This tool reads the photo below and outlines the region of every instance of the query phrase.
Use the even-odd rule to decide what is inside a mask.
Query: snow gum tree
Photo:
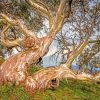
[[[36,72],[31,76],[28,74],[27,70],[30,65],[37,62],[37,61],[45,55],[46,55],[49,50],[49,47],[54,39],[56,35],[62,28],[65,22],[67,22],[70,17],[72,17],[71,15],[73,6],[75,2],[75,0],[61,0],[56,3],[58,3],[55,8],[55,11],[53,10],[54,8],[53,6],[51,10],[50,7],[43,3],[46,1],[34,0],[25,0],[24,2],[28,4],[32,9],[41,15],[48,20],[49,24],[49,31],[46,36],[40,38],[24,24],[22,20],[17,17],[13,16],[10,15],[12,14],[1,12],[0,15],[0,23],[3,24],[3,27],[0,32],[1,38],[0,44],[5,47],[8,48],[14,48],[18,46],[22,47],[25,49],[20,52],[16,54],[11,56],[6,60],[4,62],[0,67],[0,83],[3,84],[14,84],[24,86],[26,90],[30,92],[30,93],[34,93],[39,90],[42,90],[48,88],[54,88],[58,86],[59,86],[59,80],[63,79],[68,77],[76,79],[88,79],[86,78],[92,79],[96,79],[96,76],[90,75],[91,76],[86,76],[84,72],[84,74],[75,74],[70,68],[71,65],[73,61],[84,49],[88,43],[90,37],[92,33],[91,33],[95,25],[95,15],[94,17],[92,21],[93,21],[93,27],[90,27],[86,30],[89,30],[84,41],[83,41],[76,47],[74,51],[70,52],[69,56],[65,64],[61,64],[60,66],[51,67],[42,69],[41,70]],[[19,32],[22,37],[18,37],[14,39],[10,39],[6,36],[9,30],[12,26]],[[83,2],[77,1],[76,5],[77,4],[81,4],[81,5],[85,10]],[[96,11],[94,8],[94,13],[96,13]]]

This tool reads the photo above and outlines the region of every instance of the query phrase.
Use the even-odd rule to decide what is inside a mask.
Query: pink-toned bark
[[[35,73],[31,76],[29,76],[27,70],[30,65],[37,62],[37,61],[47,53],[52,42],[58,32],[62,27],[64,22],[65,14],[64,14],[66,2],[68,0],[61,0],[61,1],[60,5],[56,14],[57,15],[53,17],[49,8],[40,5],[35,3],[31,0],[26,0],[28,3],[38,11],[42,13],[44,13],[44,17],[46,15],[49,20],[50,30],[50,31],[47,36],[40,38],[39,38],[29,30],[18,20],[13,20],[4,14],[0,14],[10,25],[13,25],[20,29],[26,36],[24,39],[20,40],[19,39],[14,41],[6,40],[4,38],[3,34],[5,34],[5,33],[10,26],[7,26],[2,32],[2,39],[1,44],[7,47],[12,47],[20,45],[21,46],[25,48],[25,51],[24,51],[12,56],[6,60],[4,62],[0,67],[0,83],[2,84],[9,83],[19,85],[21,85],[25,87],[25,89],[31,93],[35,93],[36,91],[43,90],[47,88],[55,88],[59,86],[59,80],[63,79],[64,78],[70,78],[79,79],[80,75],[81,76],[81,78],[85,76],[81,74],[79,75],[71,71],[69,68],[74,59],[79,55],[86,46],[88,42],[88,40],[89,36],[79,47],[80,48],[76,48],[76,51],[74,51],[68,56],[70,56],[66,63],[62,65],[59,66],[46,68],[39,71]],[[70,13],[70,6],[72,5],[69,5],[67,10],[67,18],[69,17]]]

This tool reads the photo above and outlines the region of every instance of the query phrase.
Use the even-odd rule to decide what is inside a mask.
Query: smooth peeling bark
[[[65,64],[58,67],[53,67],[55,68],[50,67],[50,68],[43,69],[35,73],[31,76],[28,75],[27,68],[28,68],[30,64],[35,63],[37,62],[39,58],[43,56],[48,52],[49,48],[48,49],[50,42],[49,37],[42,37],[44,38],[40,38],[35,44],[34,42],[34,46],[29,49],[28,49],[24,52],[19,53],[13,56],[8,59],[1,65],[0,70],[0,82],[5,83],[9,83],[9,82],[13,84],[14,82],[17,85],[23,85],[27,91],[31,92],[29,93],[34,93],[39,90],[43,90],[47,88],[50,88],[59,86],[59,80],[65,78],[70,77],[75,79],[77,77],[68,67],[72,66],[71,65],[71,63]],[[87,40],[81,44],[79,48],[78,47],[79,53],[77,55],[85,48],[87,41]],[[71,60],[67,60],[69,61],[73,62]],[[75,57],[76,57],[76,53],[74,56]],[[75,58],[71,59],[73,60]],[[73,57],[73,55],[71,56]]]
[[[59,85],[59,81],[63,79],[68,79],[66,78],[70,79],[69,78],[77,80],[88,81],[100,82],[100,73],[96,74],[95,75],[83,72],[81,73],[75,74],[72,70],[67,67],[66,68],[66,64],[62,64],[62,65],[54,67],[55,66],[48,67],[50,68],[45,68],[35,73],[31,76],[29,76],[26,78],[24,86],[26,91],[27,91],[32,94],[33,94],[38,91],[42,91],[48,88],[53,88],[53,89],[58,87]]]
[[[9,83],[9,82],[13,84],[14,82],[17,85],[23,85],[27,91],[29,91],[31,93],[35,93],[36,91],[43,90],[47,88],[54,88],[58,86],[59,86],[59,80],[65,78],[69,77],[74,79],[77,78],[77,74],[76,76],[68,67],[72,66],[71,65],[71,63],[76,56],[76,54],[69,57],[72,57],[72,59],[67,61],[72,61],[58,67],[52,67],[44,69],[41,70],[35,73],[31,76],[28,75],[27,69],[31,63],[36,63],[40,57],[42,57],[48,52],[49,48],[48,48],[50,44],[50,40],[48,40],[52,38],[46,37],[42,37],[44,38],[39,38],[37,42],[35,40],[34,46],[28,49],[24,52],[19,53],[13,56],[8,59],[1,65],[0,70],[0,82],[5,83]],[[87,38],[86,41],[83,42],[77,50],[77,55],[79,55],[85,47],[88,42],[87,43]]]
[[[59,80],[65,78],[69,77],[70,78],[74,78],[75,80],[76,76],[70,69],[65,66],[67,65],[63,65],[56,67],[51,67],[43,69],[35,73],[31,76],[28,75],[27,70],[27,69],[32,62],[32,60],[30,60],[30,56],[32,59],[32,54],[21,53],[19,54],[18,54],[14,56],[10,57],[10,59],[9,59],[3,63],[1,67],[0,68],[0,83],[8,83],[6,84],[10,83],[13,84],[20,85],[24,86],[26,90],[27,91],[33,94],[34,93],[37,91],[46,89],[47,88],[55,88],[59,86]],[[28,58],[29,56],[29,60]],[[28,59],[25,59],[26,58]]]
[[[66,66],[66,63],[64,66],[60,65],[62,66],[52,68],[52,67],[45,69],[41,70],[37,72],[31,76],[28,75],[27,68],[33,63],[35,63],[48,52],[49,48],[49,47],[54,39],[59,30],[62,28],[64,21],[64,16],[65,18],[64,11],[66,3],[66,0],[61,0],[61,2],[55,17],[53,19],[52,16],[48,16],[50,27],[50,31],[47,36],[40,38],[38,38],[34,33],[32,36],[32,32],[27,29],[19,20],[13,20],[11,19],[7,16],[3,14],[0,15],[9,23],[14,26],[19,27],[20,31],[24,33],[26,35],[26,39],[21,41],[23,43],[18,45],[25,47],[25,51],[12,56],[3,63],[0,68],[0,82],[3,83],[7,83],[9,82],[13,84],[14,83],[17,85],[23,85],[27,91],[31,91],[29,92],[34,93],[38,90],[41,90],[47,88],[54,88],[58,86],[59,84],[59,80],[65,78],[69,77],[74,78],[76,78],[76,76],[71,70],[67,68],[68,67],[72,64],[70,63]],[[42,9],[38,9],[47,15],[48,14],[47,11],[49,10],[42,8],[44,9],[40,8]],[[70,14],[70,10],[68,10],[69,15]],[[45,13],[43,10],[43,9],[46,11]],[[53,21],[54,23],[54,24],[52,23]],[[27,41],[28,39],[28,43]],[[37,6],[36,7],[37,9]],[[13,45],[13,42],[12,43]]]
[[[48,42],[50,42],[48,37],[44,37],[42,38],[38,38],[37,42],[36,40],[35,43],[33,45],[31,44],[28,46],[28,43],[26,43],[27,39],[25,39],[25,42],[24,40],[22,45],[26,46],[26,48],[26,50],[25,51],[12,56],[6,60],[4,62],[0,67],[0,79],[1,83],[8,83],[6,82],[16,83],[17,81],[17,84],[24,81],[26,78],[28,74],[27,72],[27,68],[32,64],[35,63],[48,52],[49,48],[48,44],[51,44]],[[33,46],[29,48],[27,48],[28,47],[29,47],[31,45]],[[30,43],[29,40],[28,42]]]
[[[9,81],[10,82],[15,83],[13,82],[17,83],[16,82],[24,81],[27,75],[28,75],[27,73],[27,69],[32,63],[36,63],[39,59],[41,57],[45,55],[48,51],[48,50],[45,45],[42,44],[45,42],[41,41],[39,45],[35,45],[35,47],[33,48],[31,48],[27,50],[24,52],[22,52],[12,56],[5,61],[4,62],[0,67],[0,81],[5,83]]]
[[[35,73],[31,76],[28,76],[26,79],[25,83],[25,87],[26,91],[30,92],[31,93],[35,93],[37,91],[43,90],[49,88],[55,88],[59,86],[59,80],[66,78],[72,78],[76,79],[76,74],[75,76],[74,72],[72,72],[68,67],[67,69],[66,65],[60,65],[62,66],[52,67],[54,66],[47,68],[45,68]]]
[[[75,58],[79,55],[80,55],[87,45],[90,37],[90,36],[89,34],[86,38],[86,40],[85,40],[73,51],[69,54],[69,57],[67,61],[66,62],[66,66],[69,67],[70,67]]]

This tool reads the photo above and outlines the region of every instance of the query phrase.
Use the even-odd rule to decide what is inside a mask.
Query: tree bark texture
[[[21,46],[25,48],[25,51],[24,51],[12,56],[6,60],[4,62],[0,67],[0,83],[3,84],[9,84],[9,83],[17,85],[21,85],[25,87],[25,89],[31,93],[35,93],[36,91],[43,90],[47,88],[55,88],[59,86],[59,80],[66,78],[83,79],[82,77],[86,77],[84,79],[87,79],[87,76],[85,76],[82,74],[76,74],[70,69],[69,68],[71,65],[73,61],[83,50],[86,46],[88,42],[89,36],[83,43],[79,45],[79,47],[75,49],[76,50],[70,53],[69,58],[65,64],[59,66],[53,67],[45,68],[35,73],[31,76],[28,74],[27,70],[30,65],[34,63],[35,63],[47,53],[51,44],[59,30],[61,29],[64,23],[64,17],[69,18],[71,10],[71,4],[65,9],[66,3],[68,4],[72,2],[72,0],[68,2],[67,0],[60,0],[60,4],[57,12],[54,17],[49,8],[44,5],[40,3],[37,3],[31,0],[26,0],[27,3],[30,4],[31,7],[35,8],[35,10],[47,17],[49,21],[50,30],[46,37],[39,38],[31,31],[27,29],[23,23],[22,24],[20,20],[13,19],[12,21],[11,17],[8,17],[7,15],[0,13],[0,17],[2,17],[8,24],[1,33],[1,39],[0,44],[9,48],[10,47]],[[23,39],[17,39],[13,41],[11,41],[7,39],[4,38],[5,32],[8,30],[10,26],[14,26],[22,32],[26,37]],[[89,79],[98,79],[98,77],[90,75]],[[67,10],[67,15],[65,15],[64,11]]]

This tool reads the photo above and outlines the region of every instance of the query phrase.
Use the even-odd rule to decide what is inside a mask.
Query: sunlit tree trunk
[[[25,89],[31,93],[35,93],[36,91],[41,90],[48,88],[57,88],[55,87],[59,86],[59,80],[69,77],[70,78],[79,79],[76,74],[73,73],[69,68],[71,65],[73,61],[83,50],[86,46],[88,42],[89,36],[86,39],[82,44],[80,44],[78,48],[70,54],[68,59],[66,63],[62,65],[54,67],[45,68],[35,73],[31,76],[30,77],[27,71],[28,67],[32,64],[35,63],[47,53],[51,44],[59,30],[61,29],[64,23],[65,16],[69,17],[70,13],[71,5],[71,1],[73,0],[69,0],[67,3],[67,0],[60,0],[60,4],[57,11],[56,16],[53,16],[49,8],[44,5],[39,3],[35,3],[34,1],[30,0],[26,0],[28,4],[34,8],[41,13],[48,18],[49,22],[50,30],[46,37],[39,38],[29,30],[23,24],[20,20],[11,19],[11,17],[9,17],[6,15],[1,13],[0,15],[8,24],[1,33],[2,38],[1,43],[2,45],[7,47],[9,48],[17,46],[21,46],[25,48],[25,51],[24,51],[12,56],[6,60],[5,61],[0,67],[0,83],[2,84],[9,83],[19,85],[21,85],[25,87]],[[4,38],[5,33],[9,28],[12,25],[17,27],[26,37],[23,39],[17,39],[13,41],[11,41],[7,39]],[[65,15],[65,7],[66,3],[69,4],[67,8],[67,15]]]

